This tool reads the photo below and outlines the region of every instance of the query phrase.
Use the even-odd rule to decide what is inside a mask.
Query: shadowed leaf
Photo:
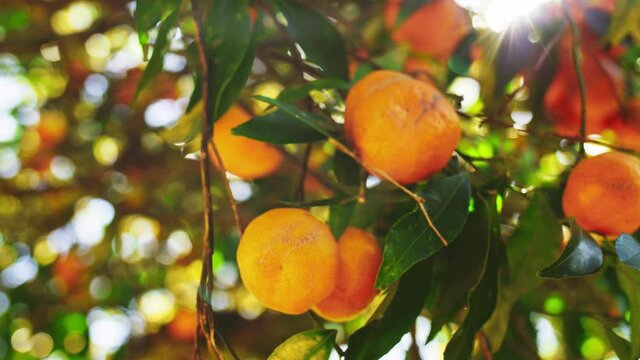
[[[243,136],[265,142],[284,145],[284,144],[303,143],[313,142],[325,139],[326,136],[304,123],[298,120],[292,115],[282,110],[278,110],[265,115],[254,117],[249,121],[242,124],[232,130],[233,134]]]
[[[631,236],[626,234],[622,234],[615,242],[615,246],[616,252],[621,262],[636,269],[640,270],[640,243],[635,239]]]
[[[589,234],[582,229],[572,219],[571,226],[572,237],[560,257],[554,262],[539,272],[540,277],[557,278],[567,278],[587,275],[595,273],[600,270],[603,264],[603,257],[602,250]]]
[[[432,262],[428,260],[423,260],[414,266],[401,277],[398,288],[393,299],[386,310],[382,318],[373,321],[351,335],[346,353],[346,360],[363,360],[378,359],[387,353],[395,344],[399,342],[403,335],[408,332],[422,309],[430,290]]]

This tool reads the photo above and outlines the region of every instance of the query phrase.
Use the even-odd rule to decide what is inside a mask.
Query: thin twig
[[[232,212],[239,236],[242,236],[243,230],[242,225],[237,206],[237,204],[233,196],[227,176],[226,168],[224,164],[218,149],[214,142],[210,140],[208,147],[209,155],[214,158],[219,167],[222,179],[225,189],[229,203]]]
[[[198,327],[200,329],[194,342],[193,359],[202,359],[199,340],[204,337],[210,350],[214,352],[217,359],[223,360],[223,357],[215,342],[215,331],[213,310],[205,299],[209,299],[213,286],[212,258],[214,250],[214,226],[212,200],[210,190],[211,183],[210,170],[211,164],[208,154],[208,148],[212,135],[211,103],[209,95],[210,88],[209,75],[209,61],[202,32],[203,22],[199,0],[191,0],[193,15],[195,21],[196,41],[198,49],[200,64],[202,68],[202,97],[204,101],[201,133],[200,160],[200,172],[203,198],[204,202],[204,226],[202,260],[203,265],[201,275],[197,300]]]
[[[485,334],[481,331],[477,334],[478,341],[485,360],[492,360],[492,354]]]
[[[586,138],[586,91],[581,61],[580,60],[580,32],[570,12],[569,6],[566,0],[562,1],[564,15],[570,27],[572,35],[572,60],[579,87],[580,101],[580,131],[579,135],[580,147],[578,158],[585,156],[585,149],[584,145]]]
[[[337,149],[353,159],[354,160],[370,173],[380,176],[384,180],[389,182],[403,192],[417,203],[429,226],[444,246],[448,246],[448,242],[442,235],[436,227],[426,209],[424,205],[425,201],[422,197],[398,182],[385,172],[384,171],[370,166],[345,145],[336,139],[330,137],[329,140]]]

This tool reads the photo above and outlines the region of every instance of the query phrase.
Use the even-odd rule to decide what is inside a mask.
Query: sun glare
[[[540,9],[542,5],[558,0],[455,0],[459,5],[472,11],[477,14],[474,18],[474,24],[482,27],[486,27],[496,32],[502,32],[509,28],[509,26],[517,22],[527,21],[527,18]]]

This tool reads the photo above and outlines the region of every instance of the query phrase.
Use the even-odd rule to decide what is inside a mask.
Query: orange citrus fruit
[[[385,26],[392,31],[392,37],[395,42],[408,42],[414,51],[425,53],[442,60],[446,59],[452,54],[460,40],[466,35],[470,26],[469,17],[466,12],[456,4],[454,0],[432,0],[411,14],[400,24],[396,24],[403,0],[388,0],[385,12]]]
[[[305,210],[288,208],[279,208],[270,210],[254,219],[247,227],[240,241],[237,253],[237,261],[243,283],[251,293],[268,308],[287,314],[301,314],[329,295],[334,290],[338,268],[337,244],[328,227]]]
[[[632,233],[640,227],[640,159],[628,154],[617,152],[610,152],[581,161],[570,173],[563,197],[563,208],[567,217],[574,217],[577,223],[586,230],[614,236],[623,233]]]
[[[370,73],[354,85],[347,97],[345,116],[345,136],[353,145],[367,167],[378,175],[385,173],[400,183],[407,184],[423,180],[442,169],[450,159],[460,137],[460,127],[458,115],[446,98],[433,86],[398,72],[381,70]]]
[[[214,125],[213,140],[217,147],[223,162],[227,171],[237,176],[246,180],[252,180],[268,176],[277,170],[283,161],[283,156],[278,150],[269,144],[244,137],[232,134],[232,129],[250,120],[251,116],[244,110],[237,105],[230,108]],[[217,162],[212,158],[214,165],[218,166]]]
[[[376,239],[369,233],[361,229],[351,227],[346,229],[339,239],[338,244],[339,267],[336,286],[332,293],[313,308],[314,312],[328,320],[336,322],[342,322],[347,321],[355,317],[367,307],[378,292],[374,287],[377,274],[382,258],[382,252]]]
[[[582,70],[586,92],[586,128],[587,134],[597,134],[612,126],[620,116],[620,105],[616,95],[620,90],[623,78],[611,58],[598,48],[597,40],[585,30],[582,50],[583,54],[581,58]],[[544,105],[550,118],[554,123],[556,132],[561,135],[568,136],[575,136],[579,135],[581,105],[579,85],[573,64],[571,35],[567,33],[561,40],[558,46],[559,53],[556,73],[544,96]]]
[[[166,329],[169,335],[174,339],[180,341],[189,342],[194,340],[195,336],[195,331],[197,323],[197,313],[193,311],[181,310],[177,314],[171,322],[167,324]]]

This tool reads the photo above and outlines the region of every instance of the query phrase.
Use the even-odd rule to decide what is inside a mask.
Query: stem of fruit
[[[237,229],[239,236],[242,236],[243,230],[236,202],[233,196],[227,176],[226,167],[225,167],[220,154],[217,147],[213,141],[209,141],[208,149],[209,153],[209,156],[214,158],[218,164],[225,189],[227,196]]]
[[[374,168],[370,166],[356,155],[353,151],[339,141],[329,136],[329,141],[339,150],[354,160],[370,173],[378,175],[384,180],[389,182],[407,195],[416,202],[424,216],[429,226],[445,247],[448,246],[448,242],[439,231],[433,222],[424,205],[425,201],[422,197],[409,189],[403,185],[399,183],[385,172],[379,169]]]
[[[570,27],[572,35],[572,58],[573,64],[579,87],[580,101],[581,106],[580,111],[580,131],[579,138],[580,142],[579,159],[585,155],[585,147],[584,147],[586,136],[586,91],[580,56],[580,32],[570,12],[569,6],[566,0],[562,1],[563,9],[563,13]]]
[[[208,148],[212,135],[211,100],[209,96],[210,85],[209,80],[209,60],[207,55],[202,32],[203,23],[199,0],[191,0],[191,4],[195,23],[196,40],[202,72],[202,86],[203,110],[201,134],[200,161],[200,172],[203,198],[204,202],[204,219],[202,259],[203,266],[201,274],[197,301],[198,329],[196,338],[194,342],[193,359],[201,359],[202,355],[200,347],[200,339],[204,337],[209,349],[213,351],[218,360],[223,360],[223,357],[215,342],[214,312],[210,305],[204,298],[208,299],[213,287],[213,279],[212,258],[214,250],[214,226],[212,200],[210,190],[211,183],[210,172],[211,163],[208,154]]]

